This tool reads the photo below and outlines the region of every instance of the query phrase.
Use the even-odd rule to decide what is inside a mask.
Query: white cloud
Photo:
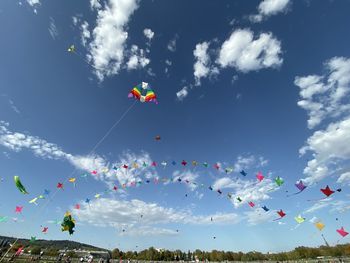
[[[93,40],[90,44],[90,52],[89,59],[91,60],[96,71],[95,72],[101,82],[105,76],[109,76],[118,73],[124,60],[124,54],[125,44],[128,34],[125,30],[130,17],[138,7],[138,0],[110,0],[103,9],[99,9],[97,17],[96,26],[93,30]],[[131,64],[135,64],[132,61]]]
[[[347,182],[345,183],[350,183],[350,172],[344,172],[346,173],[342,173],[339,178],[338,177],[337,183],[343,183]]]
[[[26,0],[28,4],[32,7],[33,7],[34,13],[37,13],[37,9],[36,9],[41,3],[40,1],[42,0]]]
[[[72,19],[73,25],[75,26],[79,23],[80,19],[78,16],[73,16]]]
[[[322,200],[316,203],[304,211],[303,213],[307,214],[309,213],[313,213],[317,211],[332,205],[332,201],[333,202],[335,201],[331,198],[329,199]]]
[[[311,75],[303,77],[296,77],[294,83],[294,84],[300,88],[300,94],[301,100],[297,102],[299,106],[307,111],[309,116],[308,123],[308,127],[311,129],[315,127],[328,117],[335,118],[350,112],[350,104],[347,99],[350,89],[350,59],[343,57],[333,57],[333,58],[325,62],[326,73],[322,76],[316,75]]]
[[[209,75],[210,71],[210,59],[208,53],[209,44],[208,42],[204,42],[202,43],[198,43],[193,53],[195,58],[194,68],[194,72],[195,82],[197,86],[200,85],[200,79]]]
[[[86,47],[87,41],[91,37],[89,29],[88,30],[89,25],[87,21],[84,21],[81,25],[81,41],[84,47],[85,45]]]
[[[258,14],[254,15],[252,15],[249,17],[252,22],[260,22],[264,19],[270,16],[275,15],[279,13],[284,12],[286,11],[290,2],[290,0],[264,0],[259,4],[258,9]]]
[[[252,31],[248,29],[238,29],[233,32],[229,38],[222,44],[217,62],[222,68],[231,67],[243,72],[256,71],[265,68],[277,68],[282,64],[283,60],[280,56],[281,54],[281,43],[270,33],[261,33],[258,37],[254,39],[254,35]]]
[[[247,221],[249,225],[255,225],[262,224],[268,222],[270,222],[276,218],[277,218],[277,216],[276,212],[271,210],[267,212],[261,209],[255,209],[253,210],[244,212],[245,218]]]
[[[196,180],[199,176],[199,174],[198,173],[187,170],[185,171],[174,171],[173,175],[173,179],[174,183],[177,183],[177,181],[180,177],[182,181],[182,182],[186,184],[192,191],[196,189],[197,187]],[[188,182],[188,183],[186,182],[187,180]]]
[[[152,162],[150,155],[147,153],[138,154],[127,152],[121,155],[118,160],[114,162],[110,162],[100,156],[96,155],[79,156],[64,152],[59,146],[37,137],[17,132],[13,132],[8,129],[9,124],[0,120],[0,144],[11,150],[18,152],[25,149],[32,151],[35,155],[42,158],[66,160],[78,169],[88,172],[95,170],[98,172],[93,178],[97,180],[101,180],[110,185],[117,180],[121,184],[129,184],[136,181],[140,174],[147,178],[152,178],[157,176],[156,170],[150,165]],[[125,164],[129,165],[128,170],[120,167]],[[147,164],[147,166],[143,166],[143,162]],[[112,168],[116,166],[118,170]],[[138,164],[138,168],[134,167]],[[138,162],[135,164],[135,159]]]
[[[102,198],[98,199],[94,199],[90,204],[82,204],[80,210],[72,209],[74,214],[79,222],[85,223],[97,226],[104,227],[108,226],[117,228],[120,230],[125,230],[124,235],[144,235],[145,233],[154,235],[165,234],[176,234],[170,229],[159,228],[161,225],[172,224],[175,224],[212,225],[210,224],[227,225],[239,223],[240,219],[238,215],[234,213],[226,213],[228,214],[219,213],[208,215],[194,215],[188,211],[180,211],[177,209],[162,207],[155,203],[147,203],[143,201],[134,199],[130,201],[117,200],[106,198]],[[137,233],[139,229],[141,233]],[[214,220],[210,221],[212,217]],[[158,226],[155,228],[151,226]]]
[[[277,190],[274,183],[271,179],[267,178],[260,182],[259,183],[255,180],[245,180],[237,179],[233,180],[232,178],[226,177],[218,179],[214,182],[213,186],[213,190],[229,188],[227,189],[233,189],[231,201],[236,208],[241,206],[246,203],[250,201],[259,201],[271,199],[270,198],[269,194]],[[235,198],[240,197],[244,202],[240,202]]]
[[[102,7],[99,0],[90,0],[90,5],[91,9],[100,9]]]
[[[239,155],[236,160],[234,165],[234,169],[236,172],[240,172],[241,170],[245,170],[253,168],[257,168],[266,166],[268,164],[268,160],[261,156],[257,157],[253,155],[246,155],[248,156]]]
[[[327,211],[330,212],[336,213],[343,212],[349,207],[350,201],[338,200],[333,200],[333,198],[327,198],[329,199],[321,200],[319,201],[304,211],[303,213],[308,214],[316,212],[325,208],[327,208]]]
[[[176,93],[176,95],[178,99],[178,100],[182,101],[183,99],[187,97],[188,93],[188,87],[186,86],[184,87],[179,91]]]
[[[58,31],[56,25],[55,26],[55,21],[51,16],[50,18],[50,22],[48,30],[49,30],[50,35],[54,41],[56,39],[58,35]]]
[[[326,130],[320,130],[315,132],[312,136],[308,138],[307,145],[300,149],[300,153],[304,154],[308,151],[313,151],[313,159],[308,162],[307,166],[304,170],[304,174],[308,176],[304,179],[305,183],[312,184],[324,178],[329,175],[329,170],[328,166],[335,162],[348,161],[350,160],[350,148],[348,147],[350,140],[350,118],[340,121],[336,123],[332,123],[328,126]]]
[[[143,31],[143,32],[145,36],[149,41],[153,39],[154,35],[154,33],[151,29],[147,28],[146,27]]]
[[[176,50],[177,39],[180,37],[176,34],[175,34],[174,38],[170,40],[167,46],[167,49],[172,52],[175,52]]]
[[[127,63],[127,69],[130,70],[139,68],[143,68],[147,66],[150,62],[150,61],[145,55],[145,54],[144,50],[135,45],[132,45],[130,52],[130,55],[129,60]]]

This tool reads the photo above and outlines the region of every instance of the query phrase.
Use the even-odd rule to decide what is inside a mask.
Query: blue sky
[[[323,233],[329,243],[348,242],[335,231],[342,226],[349,230],[350,151],[347,146],[350,141],[349,93],[350,87],[350,58],[348,30],[350,1],[294,1],[290,0],[232,1],[177,1],[98,0],[85,1],[5,0],[0,3],[0,33],[3,40],[0,44],[0,143],[1,183],[0,216],[7,216],[7,222],[0,223],[0,235],[53,239],[70,239],[108,248],[141,249],[151,246],[172,249],[218,249],[238,251],[285,251],[300,245],[315,246],[323,244],[321,234],[312,223],[320,221],[326,225]],[[159,104],[135,102],[127,96],[133,86],[143,82],[148,82],[157,95]],[[77,222],[76,231],[71,237],[52,221],[62,219],[66,210],[71,211]],[[19,175],[30,195],[22,195],[13,184],[13,175]],[[327,185],[341,191],[324,200],[316,201],[324,197],[320,189]],[[286,197],[298,191],[294,184],[301,178],[308,187],[302,194]],[[125,112],[124,117],[93,152],[94,146]],[[45,189],[51,190],[50,195],[34,204],[28,202],[43,193]],[[279,175],[285,182],[279,189],[273,181]],[[293,217],[300,215],[307,219],[299,226]],[[260,170],[266,178],[261,182],[257,182],[256,175]],[[287,215],[283,219],[275,221],[281,208]],[[14,214],[15,206],[23,206],[22,214]],[[64,182],[64,190],[56,191],[57,182]],[[73,43],[76,49],[75,54],[66,51]],[[43,226],[49,226],[48,234],[40,233]],[[244,178],[239,172],[242,168],[249,174]],[[67,181],[76,177],[76,186]],[[188,161],[186,168],[180,164],[182,160]],[[130,165],[128,170],[121,168],[124,163]],[[218,171],[212,166],[217,163],[221,166]],[[260,208],[265,205],[269,208],[269,213]],[[158,162],[156,168],[149,165],[154,161]],[[209,167],[205,169],[202,162],[209,162]],[[156,135],[162,136],[160,142],[154,139]],[[232,168],[233,172],[225,173],[225,168]],[[252,209],[247,202],[255,202]],[[143,182],[134,187],[132,182]],[[90,206],[84,201],[91,198]],[[139,167],[133,168],[135,160]],[[73,208],[80,203],[80,209]]]

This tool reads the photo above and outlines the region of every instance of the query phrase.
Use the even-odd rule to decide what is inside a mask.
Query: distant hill
[[[19,238],[16,244],[20,244],[26,246],[34,246],[32,245],[48,248],[48,247],[59,250],[68,248],[69,250],[74,249],[92,250],[101,251],[107,251],[107,249],[105,249],[82,243],[68,240],[45,240],[39,239],[37,240],[33,243],[31,243],[29,239],[25,239]],[[0,245],[5,242],[2,241],[9,241],[7,242],[12,243],[17,239],[13,237],[0,236]]]

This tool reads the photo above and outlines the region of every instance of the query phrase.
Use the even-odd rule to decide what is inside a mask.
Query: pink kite
[[[263,179],[264,179],[264,177],[262,173],[260,171],[256,176],[260,183]]]
[[[253,208],[254,206],[255,208],[255,204],[254,203],[250,201],[249,203],[248,201],[249,206]]]
[[[22,212],[23,206],[16,206],[15,212],[17,213],[21,213]]]
[[[335,230],[343,237],[347,236],[349,233],[345,231],[344,227],[340,227],[342,228]]]

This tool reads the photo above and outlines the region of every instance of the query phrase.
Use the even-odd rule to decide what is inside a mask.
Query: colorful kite
[[[21,213],[23,208],[23,206],[16,206],[15,211],[15,213]]]
[[[141,102],[153,102],[157,104],[158,104],[156,95],[152,89],[150,88],[148,83],[144,82],[142,82],[140,86],[140,84],[134,87],[130,92],[128,96],[129,98],[133,98],[132,97]]]
[[[22,183],[21,182],[20,178],[18,177],[20,176],[14,176],[14,178],[15,184],[19,191],[24,194],[29,194],[26,190]]]
[[[260,183],[264,178],[265,178],[261,172],[257,172],[259,173],[256,175],[256,177]]]
[[[66,212],[64,216],[63,221],[61,225],[61,230],[64,231],[68,231],[71,236],[74,232],[75,224],[75,220],[72,218],[71,213],[67,212]]]
[[[294,218],[297,223],[300,224],[304,222],[305,221],[305,217],[304,219],[301,215],[298,215],[298,216]]]
[[[275,178],[275,183],[278,185],[276,186],[281,186],[284,182],[284,180],[280,177],[279,176]]]
[[[75,47],[76,46],[72,45],[66,50],[69,52],[75,52]]]
[[[250,201],[249,203],[248,201],[249,206],[253,208],[254,206],[255,208],[255,204],[254,203]]]
[[[318,230],[322,231],[325,226],[321,221],[319,221],[314,224]]]
[[[280,217],[276,219],[272,220],[275,221],[279,220],[286,216],[287,215],[283,212],[282,208],[279,212],[278,210],[277,213]]]
[[[344,227],[340,227],[342,228],[335,230],[343,237],[347,236],[349,233],[345,231]]]
[[[307,186],[306,187],[302,181],[301,179],[300,181],[295,184],[295,185],[299,190],[300,191],[293,194],[287,196],[287,197],[299,194],[305,190]]]
[[[262,209],[266,212],[270,211],[268,210],[270,209],[265,206],[263,206]]]

